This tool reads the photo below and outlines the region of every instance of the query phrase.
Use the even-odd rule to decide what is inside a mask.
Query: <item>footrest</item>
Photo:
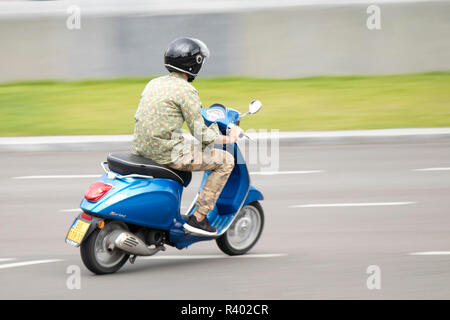
[[[224,215],[217,214],[213,221],[210,221],[210,224],[217,229],[217,233],[220,234],[228,228],[228,226],[232,223],[233,217],[236,215],[232,214]]]

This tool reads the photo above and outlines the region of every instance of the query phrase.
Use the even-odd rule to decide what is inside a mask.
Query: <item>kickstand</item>
[[[132,255],[131,257],[130,255],[129,261],[131,264],[135,264],[134,263],[137,257],[136,255]]]

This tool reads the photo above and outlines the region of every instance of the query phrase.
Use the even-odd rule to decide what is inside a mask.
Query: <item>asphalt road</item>
[[[182,251],[170,247],[154,259],[138,259],[134,265],[128,264],[116,274],[96,277],[83,266],[77,249],[65,244],[64,238],[83,194],[95,177],[16,178],[30,176],[81,175],[101,174],[99,163],[105,159],[107,151],[0,152],[0,299],[210,299],[450,299],[450,139],[424,143],[386,144],[324,145],[311,146],[293,145],[279,147],[279,174],[267,175],[252,174],[252,183],[264,192],[266,199],[262,202],[266,217],[265,229],[260,240],[248,255],[235,258],[224,256],[213,241],[196,244]],[[183,207],[190,203],[200,181],[200,175],[195,173],[193,183],[184,193]],[[72,271],[80,267],[80,288],[70,289]],[[376,276],[379,287],[370,290],[366,282]],[[257,166],[252,166],[251,172],[259,171]],[[319,171],[307,173],[285,171]]]

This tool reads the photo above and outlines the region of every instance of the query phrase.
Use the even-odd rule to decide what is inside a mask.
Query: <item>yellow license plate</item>
[[[77,218],[74,222],[68,233],[66,238],[66,242],[72,245],[77,246],[81,243],[90,225],[90,223]]]

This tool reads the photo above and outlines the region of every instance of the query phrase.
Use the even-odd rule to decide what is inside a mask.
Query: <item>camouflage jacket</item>
[[[173,73],[153,79],[149,82],[142,93],[139,105],[135,115],[135,124],[133,144],[133,152],[162,164],[166,164],[174,161],[179,157],[191,150],[191,143],[182,136],[182,126],[185,120],[192,135],[201,142],[204,147],[214,142],[220,133],[216,124],[207,127],[201,115],[201,103],[198,93],[194,87],[183,78],[181,74]]]

